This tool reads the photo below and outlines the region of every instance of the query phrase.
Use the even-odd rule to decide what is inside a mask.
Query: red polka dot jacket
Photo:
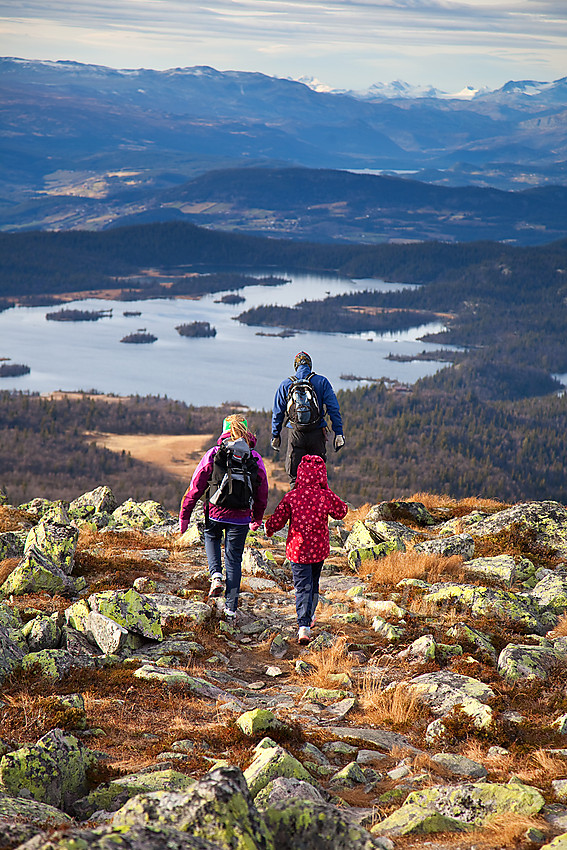
[[[330,547],[329,541],[328,518],[341,519],[347,514],[348,506],[328,487],[326,465],[322,458],[312,455],[305,455],[299,464],[295,487],[283,497],[272,515],[266,519],[265,528],[268,536],[281,529],[289,522],[289,527],[286,548],[286,554],[289,560],[295,563],[316,563],[322,561],[329,555]]]

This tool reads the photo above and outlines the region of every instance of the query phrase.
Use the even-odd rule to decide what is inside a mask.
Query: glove
[[[280,435],[275,435],[277,436],[273,436],[271,442],[271,446],[274,451],[279,452],[280,450],[281,443],[281,439]]]
[[[345,444],[345,439],[343,435],[339,434],[335,435],[334,442],[334,448],[335,452],[338,452]]]
[[[262,522],[261,522],[254,521],[250,522],[249,527],[250,531],[254,532],[261,528],[262,524]]]

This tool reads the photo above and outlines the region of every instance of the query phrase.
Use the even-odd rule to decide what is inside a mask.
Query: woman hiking
[[[234,414],[224,419],[222,432],[215,446],[208,450],[201,459],[194,472],[189,486],[182,499],[179,517],[179,526],[182,534],[187,529],[192,512],[197,502],[210,487],[209,501],[205,503],[206,522],[204,532],[205,548],[211,580],[209,597],[215,598],[225,594],[225,616],[230,619],[236,618],[241,578],[241,563],[248,529],[255,530],[261,525],[268,498],[268,482],[264,463],[259,453],[255,451],[256,437],[248,430],[247,421],[241,414]],[[224,535],[224,563],[226,577],[223,581],[221,548]]]

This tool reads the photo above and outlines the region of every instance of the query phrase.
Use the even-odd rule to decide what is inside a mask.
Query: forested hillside
[[[473,495],[509,501],[547,498],[567,502],[567,483],[564,472],[567,467],[567,396],[554,396],[517,402],[483,401],[469,391],[442,387],[442,378],[419,381],[410,393],[398,393],[381,384],[339,394],[347,441],[344,450],[337,454],[331,451],[328,460],[330,482],[340,495],[357,506],[368,501],[406,497],[421,491],[446,494],[459,499]],[[4,392],[0,394],[0,483],[14,504],[36,496],[71,499],[79,492],[108,482],[120,500],[154,498],[176,510],[185,485],[175,478],[129,457],[98,448],[82,431],[97,430],[119,433],[216,433],[228,408],[195,408],[165,399],[135,397],[127,401],[111,403],[87,399],[57,401]],[[271,457],[269,412],[248,413],[249,424],[258,436],[258,448],[265,457]],[[273,509],[276,500],[273,494],[269,507]]]

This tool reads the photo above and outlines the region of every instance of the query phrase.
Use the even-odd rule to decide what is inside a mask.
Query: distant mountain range
[[[512,82],[493,92],[467,92],[457,99],[431,89],[417,92],[403,82],[374,86],[366,93],[316,91],[301,82],[236,71],[220,72],[208,66],[165,70],[122,70],[70,62],[50,62],[0,58],[0,228],[4,230],[32,229],[102,228],[127,216],[172,217],[205,215],[205,210],[182,213],[181,204],[230,204],[220,198],[217,178],[214,196],[194,198],[199,182],[189,190],[184,184],[212,171],[224,170],[224,180],[235,180],[235,191],[242,200],[244,182],[234,169],[298,167],[379,172],[412,172],[414,195],[418,180],[450,187],[471,185],[515,189],[567,183],[567,78],[548,83],[530,81]],[[533,208],[534,196],[524,192],[516,210],[530,206],[524,234],[545,236],[551,222]],[[490,238],[519,238],[523,212],[508,220],[506,229]],[[406,233],[396,225],[390,232],[396,238],[427,238],[428,227]],[[348,208],[361,207],[357,199],[339,196],[325,204],[346,203]],[[257,228],[248,214],[228,226]],[[373,215],[381,194],[367,203],[360,215]],[[474,207],[453,208],[450,215],[474,216]],[[388,227],[378,226],[372,238],[388,238]],[[449,229],[434,227],[432,232],[458,239]],[[265,201],[261,209],[269,213],[283,209]],[[294,223],[286,230],[279,223],[275,231],[293,235]],[[250,195],[255,194],[257,178],[251,175]],[[223,224],[208,212],[207,223]],[[556,220],[553,236],[564,226]],[[180,197],[175,198],[175,188],[183,186]],[[341,237],[331,230],[324,238]],[[310,224],[307,234],[318,236]],[[328,175],[319,181],[329,187]]]

